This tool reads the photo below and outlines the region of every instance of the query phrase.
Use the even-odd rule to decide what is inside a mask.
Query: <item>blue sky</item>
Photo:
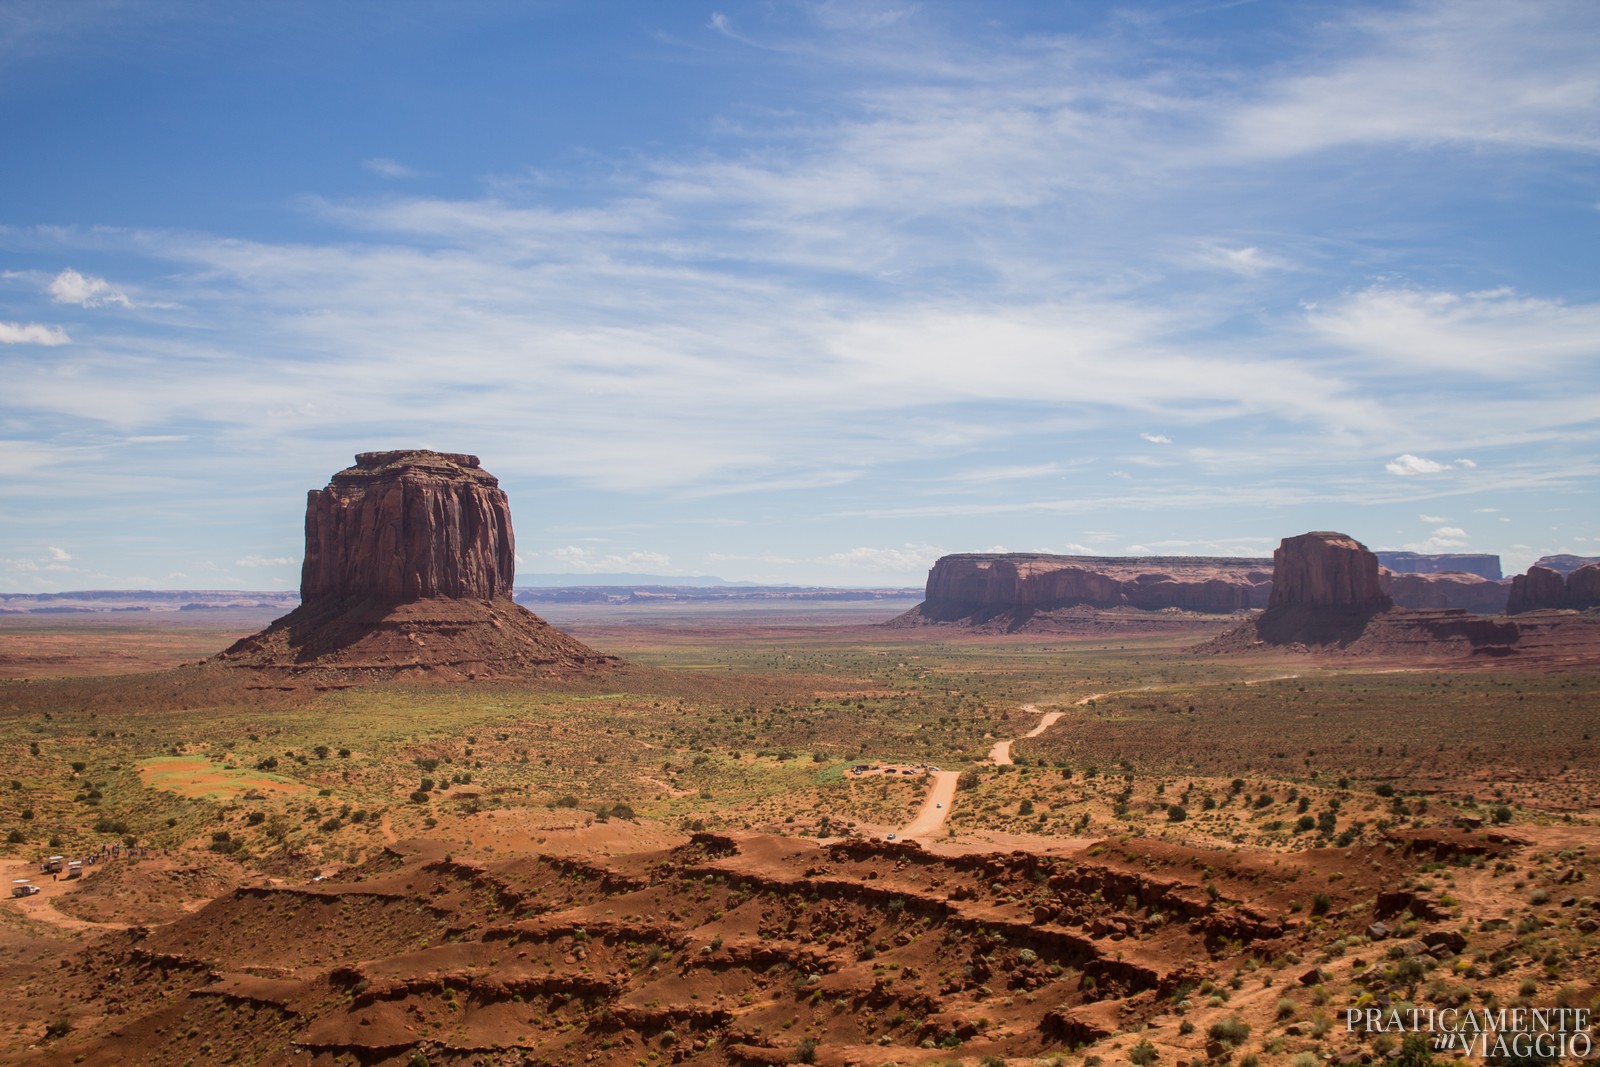
[[[1511,570],[1555,550],[1600,556],[1600,66],[1600,5],[1575,2],[1309,3],[383,2],[239,4],[8,0],[0,20],[0,589],[281,588],[297,584],[305,494],[363,450],[418,446],[477,453],[510,493],[524,572],[622,570],[830,584],[918,584],[938,554],[980,550],[1267,555],[1281,536],[1331,527],[1383,548],[1500,552]]]

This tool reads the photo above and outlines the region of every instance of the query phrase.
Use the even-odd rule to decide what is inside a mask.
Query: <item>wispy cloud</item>
[[[250,568],[273,567],[281,567],[299,563],[300,561],[292,557],[265,557],[255,555],[243,557],[235,561],[236,565]]]
[[[1392,474],[1405,477],[1438,473],[1453,469],[1453,465],[1410,454],[1403,454],[1385,464],[1385,469]]]
[[[1172,443],[1172,438],[1163,434],[1145,433],[1141,433],[1140,437],[1144,440],[1151,443],[1164,445]]]
[[[383,178],[396,180],[413,178],[421,176],[421,172],[394,159],[383,157],[364,159],[361,165],[370,172]]]
[[[28,344],[46,346],[58,346],[70,344],[71,339],[62,327],[31,323],[24,324],[0,321],[0,344]]]
[[[71,268],[66,268],[53,278],[48,288],[51,298],[56,302],[76,305],[87,308],[113,304],[128,308],[134,306],[126,294],[102,278],[84,275]]]

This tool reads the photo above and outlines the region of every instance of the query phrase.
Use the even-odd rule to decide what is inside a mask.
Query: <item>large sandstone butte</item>
[[[514,571],[514,542],[507,496],[475,456],[418,449],[357,454],[355,465],[335,474],[326,488],[309,492],[300,606],[259,633],[238,642],[217,658],[226,665],[282,673],[334,671],[363,678],[426,678],[569,677],[592,672],[617,662],[568,637],[511,600]]]
[[[1532,566],[1525,574],[1514,576],[1506,609],[1507,614],[1517,614],[1536,610],[1559,609],[1584,609],[1600,607],[1600,564],[1590,563],[1576,568],[1565,574],[1554,568],[1537,565]]]
[[[1322,531],[1285,538],[1275,551],[1272,590],[1265,613],[1254,624],[1261,638],[1272,644],[1343,645],[1360,636],[1371,617],[1394,607],[1393,599],[1383,590],[1377,557],[1361,543],[1346,534]]]

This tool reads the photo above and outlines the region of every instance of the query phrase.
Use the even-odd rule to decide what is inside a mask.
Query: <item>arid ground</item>
[[[1192,653],[1231,621],[1205,618],[1129,633],[1098,623],[1077,634],[982,635],[955,628],[880,628],[906,604],[764,608],[548,606],[547,618],[628,665],[581,684],[396,686],[258,684],[198,661],[265,623],[270,612],[0,619],[1,863],[42,892],[0,904],[0,1063],[119,1064],[636,1064],[1259,1063],[1379,1062],[1402,1048],[1406,1034],[1348,1029],[1346,1009],[1596,1007],[1600,977],[1600,667]],[[1428,1052],[1410,1041],[1400,1063],[1486,1062],[1475,1054]],[[39,872],[50,855],[97,859],[70,881]]]

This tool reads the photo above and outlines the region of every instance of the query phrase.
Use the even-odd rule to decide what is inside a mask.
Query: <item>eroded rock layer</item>
[[[1203,981],[1221,983],[1237,964],[1218,953],[1312,956],[1330,937],[1354,935],[1386,911],[1366,913],[1363,900],[1410,877],[1421,857],[1404,847],[1361,846],[1278,856],[1220,853],[1127,838],[1052,856],[1022,852],[937,855],[910,844],[853,840],[825,846],[790,838],[697,834],[626,855],[549,853],[533,842],[513,856],[463,861],[443,842],[401,842],[338,881],[241,888],[168,925],[112,932],[51,976],[84,1006],[73,1034],[40,1050],[31,1062],[89,1067],[182,1063],[327,1064],[685,1064],[700,1067],[935,1062],[927,1046],[960,1047],[961,1060],[1033,1061],[1142,1027]],[[1297,916],[1301,874],[1326,886],[1327,914],[1314,928]]]

